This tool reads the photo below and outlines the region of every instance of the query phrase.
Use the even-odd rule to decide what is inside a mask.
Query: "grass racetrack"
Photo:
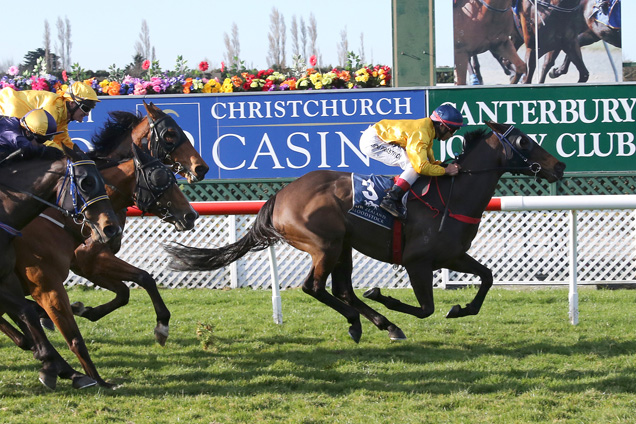
[[[72,389],[69,380],[59,380],[57,390],[49,391],[36,380],[39,365],[30,352],[21,351],[4,336],[0,337],[0,423],[292,423],[632,423],[636,421],[636,291],[580,288],[580,325],[569,324],[567,289],[492,289],[479,316],[450,320],[443,317],[453,304],[470,302],[476,291],[472,288],[452,291],[436,290],[436,314],[424,320],[387,310],[379,304],[367,301],[403,329],[409,340],[391,343],[387,334],[363,319],[363,336],[358,346],[349,338],[345,319],[299,290],[282,291],[284,325],[273,324],[270,291],[185,289],[161,290],[172,313],[170,336],[164,348],[153,341],[154,312],[144,290],[132,289],[130,304],[98,322],[77,319],[94,362],[105,379],[120,386],[114,391],[96,387],[79,391]],[[69,298],[93,306],[111,298],[110,292],[72,289]],[[58,332],[48,333],[53,343],[74,368],[82,369]],[[415,300],[411,290],[391,290],[391,295],[413,304]]]

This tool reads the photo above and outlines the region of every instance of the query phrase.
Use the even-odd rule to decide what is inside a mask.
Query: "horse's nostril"
[[[199,216],[198,213],[194,212],[195,213],[189,213],[185,215],[185,220],[189,222],[194,222],[198,217]]]
[[[204,179],[206,174],[209,170],[209,166],[199,165],[195,167],[195,173],[198,179],[200,180]]]
[[[107,238],[112,238],[120,234],[121,234],[121,228],[118,226],[114,225],[110,225],[105,227],[103,231],[105,236],[109,237]]]

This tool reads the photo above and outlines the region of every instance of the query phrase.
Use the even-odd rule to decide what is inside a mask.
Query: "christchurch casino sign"
[[[144,100],[151,101],[174,118],[210,166],[207,177],[215,179],[297,177],[317,168],[371,174],[396,174],[399,170],[371,160],[359,151],[358,141],[361,133],[370,125],[382,119],[412,119],[424,117],[438,104],[451,103],[462,111],[468,126],[446,143],[438,143],[435,152],[437,159],[445,160],[461,151],[462,134],[477,128],[487,129],[483,122],[490,120],[517,125],[545,148],[568,164],[568,171],[631,171],[636,157],[635,117],[636,86],[627,84],[596,86],[505,87],[473,88],[341,90],[318,92],[149,96]],[[117,96],[104,98],[85,123],[70,123],[69,128],[73,141],[89,148],[91,136],[107,121],[109,111],[118,110],[145,113],[140,96]]]

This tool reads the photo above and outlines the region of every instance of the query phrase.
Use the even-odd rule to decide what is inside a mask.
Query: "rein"
[[[487,168],[479,170],[468,170],[460,169],[458,172],[468,174],[476,174],[496,171],[511,172],[528,170],[534,174],[536,179],[538,174],[542,169],[540,164],[536,162],[530,163],[527,157],[520,152],[508,139],[508,136],[514,128],[514,126],[510,126],[503,135],[493,130],[493,132],[498,138],[504,149],[504,153],[508,159],[507,148],[509,148],[512,152],[511,159],[515,154],[522,159],[528,166],[522,167],[501,167]]]
[[[176,143],[168,147],[167,143],[163,142],[165,133],[169,127],[164,121],[169,119],[174,122],[175,121],[166,114],[155,120],[152,117],[148,112],[147,117],[149,123],[150,141],[147,136],[142,139],[142,143],[145,148],[152,153],[152,156],[156,158],[162,158],[171,162],[173,172],[178,173],[188,173],[192,179],[196,181],[197,179],[195,175],[184,167],[182,164],[172,158],[170,154],[185,142],[182,138]]]
[[[554,5],[547,1],[541,0],[536,0],[537,5],[544,7],[551,10],[556,10],[554,11],[565,13],[569,13],[573,12],[577,10],[581,7],[581,3],[573,7],[569,8],[565,8],[560,6]],[[531,3],[534,3],[534,0],[530,0]]]

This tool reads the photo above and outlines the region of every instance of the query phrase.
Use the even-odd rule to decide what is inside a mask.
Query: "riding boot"
[[[406,215],[401,211],[398,205],[405,193],[403,189],[397,185],[393,185],[393,186],[387,193],[380,203],[381,208],[389,213],[393,216],[399,219],[405,219]]]

